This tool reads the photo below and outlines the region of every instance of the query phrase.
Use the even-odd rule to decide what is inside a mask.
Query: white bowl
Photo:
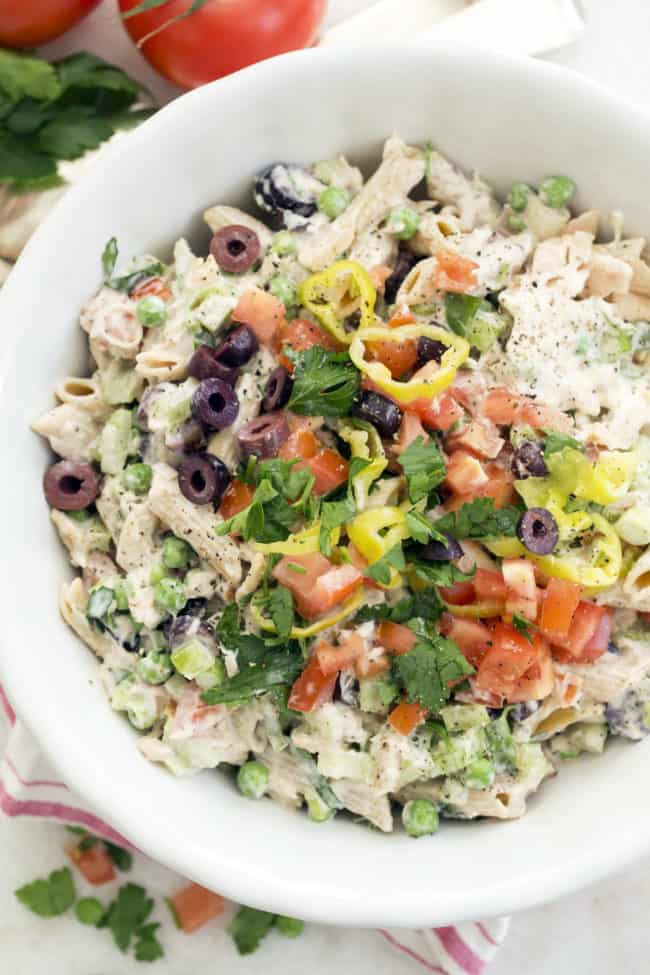
[[[219,771],[179,780],[140,757],[132,731],[110,709],[97,682],[96,661],[61,622],[57,609],[57,590],[69,570],[50,523],[40,485],[48,453],[27,425],[51,404],[53,382],[84,367],[85,355],[77,318],[79,308],[100,284],[100,250],[114,233],[124,255],[167,247],[178,235],[199,231],[201,210],[217,201],[250,201],[251,176],[266,163],[280,159],[312,161],[343,150],[360,159],[376,154],[384,137],[393,132],[420,143],[430,139],[455,161],[478,170],[503,193],[515,179],[535,183],[549,173],[569,173],[579,183],[578,205],[623,210],[629,231],[650,232],[649,122],[577,76],[544,63],[498,57],[470,50],[400,48],[307,51],[267,62],[189,94],[168,106],[107,154],[85,181],[69,193],[29,244],[0,296],[0,317],[4,350],[0,395],[0,451],[6,472],[0,487],[0,532],[3,560],[0,665],[11,699],[67,782],[117,828],[151,856],[238,901],[302,917],[341,924],[419,926],[493,915],[528,907],[594,881],[650,849],[650,752],[648,744],[612,746],[602,758],[571,763],[531,801],[528,815],[516,822],[445,823],[436,837],[415,842],[401,833],[387,836],[342,819],[319,826],[268,801],[253,802],[240,796]]]

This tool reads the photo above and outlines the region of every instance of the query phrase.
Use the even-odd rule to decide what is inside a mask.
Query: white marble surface
[[[513,919],[510,936],[492,968],[491,975],[611,975],[646,975],[648,968],[647,910],[650,903],[650,858],[608,882]],[[106,935],[67,919],[38,921],[14,900],[13,888],[62,864],[63,829],[47,824],[0,818],[0,970],[15,975],[35,975],[46,967],[51,975],[123,975],[142,970],[142,966],[119,956]],[[160,908],[155,919],[165,922],[162,937],[167,949],[166,958],[152,969],[165,975],[184,975],[199,968],[245,975],[257,973],[291,975],[310,970],[320,975],[353,969],[357,975],[384,973],[400,975],[416,970],[412,964],[394,955],[374,932],[334,930],[312,926],[297,943],[271,936],[258,955],[239,960],[219,924],[212,925],[190,939],[174,931]],[[650,3],[646,0],[582,0],[587,14],[587,30],[577,45],[550,58],[597,80],[621,96],[646,108],[650,92],[650,60],[647,53],[650,34]],[[57,54],[83,48],[91,49],[127,66],[163,98],[174,93],[135,54],[115,19],[112,0],[107,0],[88,21],[48,49]],[[166,870],[139,857],[132,876],[161,896],[173,890],[178,880]],[[332,23],[343,13],[361,9],[368,0],[331,0],[329,18]]]

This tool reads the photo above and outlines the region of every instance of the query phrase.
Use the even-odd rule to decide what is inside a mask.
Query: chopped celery
[[[373,713],[384,713],[399,694],[399,688],[396,682],[385,676],[361,679],[359,683],[360,690],[359,695],[359,705],[362,711]]]
[[[171,660],[176,671],[188,679],[193,679],[200,674],[211,669],[215,661],[214,653],[197,639],[191,639],[172,653]]]
[[[123,470],[128,456],[135,452],[137,441],[137,433],[133,425],[132,411],[125,408],[119,408],[112,413],[102,430],[99,439],[99,452],[101,460],[101,469],[103,473],[117,475]]]
[[[440,709],[440,714],[448,732],[464,731],[475,726],[484,726],[490,724],[490,718],[487,709],[483,705],[462,704],[448,705]]]

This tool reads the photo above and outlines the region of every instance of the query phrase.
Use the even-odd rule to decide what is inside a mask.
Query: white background
[[[650,866],[649,858],[610,881],[541,909],[514,917],[508,940],[491,969],[491,975],[647,975],[649,946]],[[120,956],[106,932],[85,929],[70,917],[46,921],[36,919],[15,901],[14,888],[63,864],[64,829],[39,822],[8,820],[0,816],[0,970],[15,975],[40,975],[47,967],[48,975],[126,975],[143,971],[143,966]],[[277,975],[328,975],[354,969],[355,975],[378,973],[405,975],[418,967],[394,954],[374,932],[310,927],[299,941],[291,942],[272,934],[257,955],[240,960],[219,924],[212,924],[190,938],[176,932],[166,918],[166,910],[160,903],[153,920],[162,920],[166,957],[151,969],[164,975],[185,975],[197,971]],[[550,59],[588,75],[645,109],[650,95],[650,3],[646,0],[584,0],[588,21],[586,32],[577,44]],[[85,23],[48,49],[53,55],[89,48],[128,68],[163,98],[173,93],[136,54],[115,18],[113,0],[107,0]],[[180,882],[168,871],[139,857],[129,878],[142,883],[161,897],[173,891]],[[329,23],[364,7],[368,0],[330,0]],[[386,890],[386,897],[399,897],[399,891]],[[101,888],[100,895],[107,899],[112,891]],[[615,821],[618,812],[613,805],[611,815]]]

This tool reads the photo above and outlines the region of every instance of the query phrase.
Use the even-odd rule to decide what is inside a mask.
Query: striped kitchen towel
[[[11,817],[23,816],[46,819],[79,826],[118,845],[129,847],[131,843],[100,818],[60,780],[48,765],[35,740],[17,717],[6,694],[0,684],[0,811]],[[425,971],[446,975],[481,975],[494,957],[507,932],[509,918],[499,918],[423,930],[381,929],[378,933],[391,947]]]

